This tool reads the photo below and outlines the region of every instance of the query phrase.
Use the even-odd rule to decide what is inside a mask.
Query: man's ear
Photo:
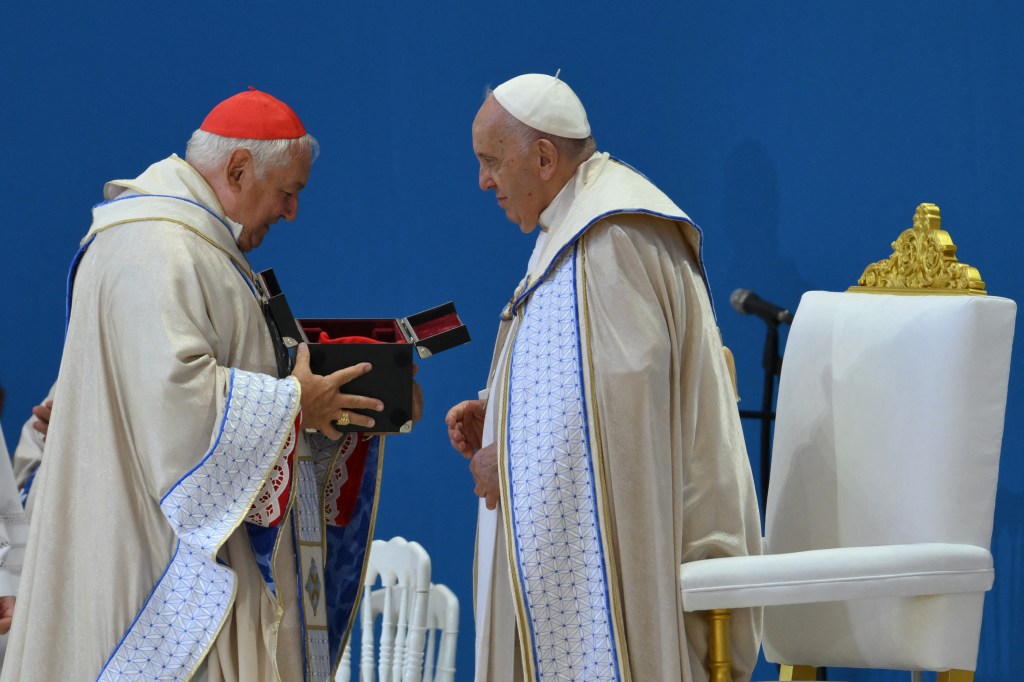
[[[545,181],[550,180],[555,174],[558,167],[559,158],[559,154],[558,150],[552,142],[545,138],[543,138],[534,143],[538,145],[538,160],[540,176]]]
[[[250,150],[240,148],[233,151],[228,160],[226,167],[227,182],[229,187],[234,191],[240,191],[243,179],[250,179],[245,176],[253,174],[253,160]]]

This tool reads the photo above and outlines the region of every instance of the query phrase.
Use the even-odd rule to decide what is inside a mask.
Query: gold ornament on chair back
[[[889,258],[869,265],[858,280],[858,284],[849,288],[850,292],[904,294],[953,294],[986,295],[985,284],[976,268],[958,261],[955,255],[957,249],[948,232],[940,228],[941,222],[939,206],[924,202],[916,209],[912,228],[905,230],[892,245],[894,252]]]

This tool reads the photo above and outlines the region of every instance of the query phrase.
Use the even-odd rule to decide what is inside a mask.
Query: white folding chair
[[[418,543],[395,537],[388,541],[373,540],[364,578],[361,611],[360,681],[368,682],[421,682],[428,610],[431,565],[429,555]],[[335,678],[336,682],[349,682],[351,675],[350,642],[346,647]],[[375,617],[381,616],[380,640],[377,655],[375,655]],[[380,587],[374,590],[379,580]]]
[[[709,665],[713,680],[729,680],[727,609],[764,606],[764,656],[782,667],[783,679],[813,679],[816,666],[938,671],[939,682],[972,681],[977,662],[984,595],[995,579],[990,546],[1016,305],[1008,299],[986,296],[977,270],[956,262],[952,240],[939,227],[938,208],[927,203],[918,208],[914,227],[899,237],[893,258],[869,266],[854,293],[809,292],[803,296],[789,335],[780,384],[766,519],[765,556],[703,560],[684,564],[679,568],[684,610],[712,613]]]
[[[459,618],[459,603],[453,592],[443,584],[432,584],[430,588],[427,623],[427,636],[423,682],[454,682],[456,653]]]

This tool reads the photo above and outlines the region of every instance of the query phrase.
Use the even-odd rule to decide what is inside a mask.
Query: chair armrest
[[[971,545],[940,543],[913,544],[827,549],[773,555],[719,558],[683,563],[679,569],[684,611],[765,606],[886,597],[903,597],[988,591],[994,580],[992,556],[987,549]]]

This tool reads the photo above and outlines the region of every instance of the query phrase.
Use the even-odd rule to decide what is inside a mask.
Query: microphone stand
[[[773,398],[775,386],[775,377],[781,373],[782,358],[779,354],[778,322],[765,319],[767,328],[763,354],[764,379],[761,410],[740,410],[741,418],[760,420],[760,505],[762,518],[764,518],[767,499],[771,459],[771,427],[776,415],[773,409]]]

